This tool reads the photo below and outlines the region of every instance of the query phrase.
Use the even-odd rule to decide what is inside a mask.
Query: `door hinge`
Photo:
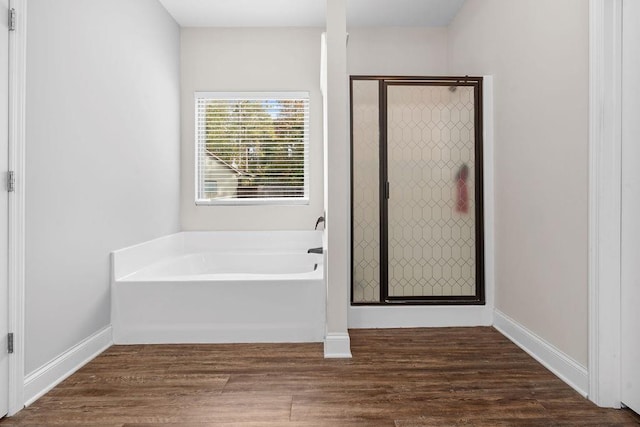
[[[15,353],[14,352],[14,334],[12,333],[8,333],[8,347],[7,349],[9,354]]]
[[[14,8],[10,8],[8,12],[8,27],[9,31],[15,31],[16,27],[16,11]]]
[[[8,171],[7,174],[7,191],[10,192],[14,192],[15,190],[15,175],[14,171]]]

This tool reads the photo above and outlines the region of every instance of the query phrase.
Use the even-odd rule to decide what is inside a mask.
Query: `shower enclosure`
[[[352,76],[350,80],[351,104],[352,268],[351,304],[484,304],[482,172],[482,77],[392,77]]]

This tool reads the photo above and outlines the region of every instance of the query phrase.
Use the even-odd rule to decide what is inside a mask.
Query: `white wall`
[[[26,146],[26,374],[32,372],[110,323],[109,251],[179,230],[179,28],[156,0],[30,0],[28,14]]]
[[[182,226],[183,230],[278,230],[313,229],[316,220],[323,212],[322,100],[320,90],[320,39],[322,28],[183,28],[181,34],[182,112],[181,211]],[[310,205],[268,206],[195,206],[194,195],[194,101],[193,94],[197,91],[310,91]]]
[[[348,29],[349,34],[348,51],[348,70],[350,75],[409,75],[424,76],[447,75],[447,28],[382,27],[374,28],[357,27]]]
[[[588,112],[588,2],[581,0],[556,1],[552,0],[467,0],[449,29],[449,70],[451,74],[495,75],[495,87],[496,308],[521,324],[584,366],[587,362],[587,262]]]

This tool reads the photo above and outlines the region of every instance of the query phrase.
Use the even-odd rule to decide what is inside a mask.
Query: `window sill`
[[[207,200],[195,201],[195,206],[292,206],[309,205],[310,201],[309,198],[272,198],[268,199],[244,199],[222,200]]]

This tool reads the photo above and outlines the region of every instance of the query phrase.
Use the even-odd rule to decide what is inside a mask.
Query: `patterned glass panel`
[[[353,137],[353,279],[353,302],[378,302],[380,298],[380,240],[379,201],[379,108],[378,81],[366,80],[353,80],[353,99],[352,103],[353,119],[352,127]]]
[[[388,90],[388,176],[390,187],[388,231],[389,239],[389,295],[393,297],[434,296],[471,296],[475,294],[475,227],[474,88],[466,86],[403,86],[389,85]]]

